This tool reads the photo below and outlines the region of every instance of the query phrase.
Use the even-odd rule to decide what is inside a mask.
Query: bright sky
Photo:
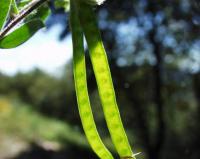
[[[58,41],[58,34],[62,29],[62,25],[56,25],[47,32],[45,30],[41,30],[32,37],[29,41],[22,45],[16,48],[4,50],[5,49],[0,49],[0,72],[10,75],[13,75],[20,71],[21,72],[27,72],[34,69],[34,68],[38,68],[43,70],[49,73],[57,73],[58,70],[62,70],[62,67],[71,59],[72,55],[72,44],[70,36],[63,41],[62,42]],[[182,69],[188,69],[193,72],[199,71],[200,67],[200,55],[199,48],[196,48],[193,52],[192,56],[195,60],[192,61],[190,60],[183,61],[181,64]]]
[[[32,37],[29,41],[18,47],[17,48],[4,50],[5,49],[0,49],[0,72],[5,73],[9,75],[13,75],[19,71],[22,72],[27,72],[35,68],[39,68],[45,71],[50,73],[54,73],[57,69],[61,67],[65,64],[71,59],[72,53],[72,48],[71,37],[69,37],[63,41],[62,42],[58,41],[58,35],[61,30],[62,26],[61,25],[57,25],[53,27],[47,32],[44,31],[46,30],[41,30]]]

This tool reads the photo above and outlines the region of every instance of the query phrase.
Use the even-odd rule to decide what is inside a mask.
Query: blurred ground
[[[80,146],[84,147],[88,150],[88,145],[85,137],[76,130],[65,123],[60,121],[47,118],[42,116],[36,112],[26,105],[18,101],[14,101],[12,99],[1,97],[0,100],[0,141],[0,158],[5,159],[14,157],[25,151],[29,151],[33,145],[39,148],[44,151],[50,151],[54,152],[62,150],[64,146],[67,147],[66,143],[70,144],[71,142],[75,146]],[[65,145],[62,144],[62,141],[65,141]]]

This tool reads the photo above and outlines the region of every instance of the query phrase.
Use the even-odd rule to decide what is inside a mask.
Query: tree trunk
[[[149,32],[149,40],[151,43],[153,47],[153,53],[156,59],[156,62],[153,68],[154,78],[155,76],[154,83],[154,91],[155,89],[154,96],[154,100],[156,107],[156,111],[157,127],[155,141],[153,146],[149,153],[149,159],[160,159],[161,157],[161,151],[164,143],[165,137],[165,128],[164,109],[164,105],[162,95],[163,80],[162,79],[163,61],[162,55],[161,52],[161,46],[162,44],[158,41],[156,39],[156,31],[157,29],[155,25],[153,30]]]

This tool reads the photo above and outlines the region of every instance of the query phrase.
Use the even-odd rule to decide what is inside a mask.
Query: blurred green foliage
[[[7,98],[1,98],[0,103],[0,112],[1,128],[0,132],[12,136],[17,136],[29,142],[33,142],[42,140],[55,141],[65,145],[69,143],[80,144],[83,148],[87,144],[83,134],[75,100],[75,94],[72,79],[71,69],[68,64],[64,77],[58,77],[46,74],[38,69],[28,73],[19,73],[12,77],[0,74],[0,94]],[[145,153],[142,149],[143,142],[142,141],[145,136],[141,133],[147,125],[151,141],[158,137],[155,134],[157,128],[156,121],[156,110],[152,101],[153,81],[153,77],[151,73],[151,66],[145,64],[144,66],[136,67],[130,75],[125,79],[121,76],[129,72],[130,67],[124,68],[118,68],[113,74],[115,81],[116,90],[122,116],[129,137],[134,144],[137,151],[142,151],[140,158],[145,157]],[[193,81],[185,75],[181,82],[175,79],[168,81],[164,87],[165,111],[165,119],[167,127],[167,136],[163,153],[167,156],[175,155],[178,156],[186,156],[194,151],[190,148],[196,138],[198,132],[196,127],[197,119],[197,105],[195,95],[192,89]],[[94,114],[100,133],[111,149],[113,148],[110,143],[110,140],[107,140],[108,134],[102,112],[97,91],[92,86],[91,80],[90,90],[91,96],[90,96]],[[172,74],[183,73],[173,68],[167,70]],[[88,71],[90,81],[94,76]],[[172,153],[171,151],[176,148],[181,150]],[[145,118],[147,123],[141,123]],[[68,127],[69,123],[73,128]],[[131,94],[125,93],[131,91]]]
[[[72,145],[76,145],[83,148],[84,147],[89,150],[89,146],[83,134],[80,133],[75,127],[68,124],[64,122],[58,120],[45,117],[38,113],[33,110],[30,105],[25,104],[21,102],[16,98],[0,97],[0,139],[5,142],[0,142],[0,157],[8,155],[12,155],[12,153],[19,152],[23,146],[23,150],[29,149],[28,143],[35,143],[42,146],[47,149],[57,150],[57,151],[62,149],[65,147]],[[12,142],[13,142],[13,146],[9,147],[6,143],[5,145],[6,140]],[[17,147],[18,143],[20,147]]]

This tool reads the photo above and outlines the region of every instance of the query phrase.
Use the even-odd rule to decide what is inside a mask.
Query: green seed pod
[[[74,69],[73,67],[74,74],[75,86],[77,97],[79,112],[84,130],[89,143],[96,154],[102,159],[114,159],[111,154],[104,145],[100,138],[94,121],[89,99],[87,85],[86,72],[85,57],[84,53],[83,36],[82,29],[79,22],[78,18],[78,14],[73,0],[72,0],[70,4],[71,9],[70,16],[70,21],[72,33],[73,47],[73,63]]]
[[[117,150],[117,151],[121,158],[127,158],[127,157],[135,159],[135,158],[132,151],[122,123],[116,100],[116,98],[109,66],[106,54],[100,34],[92,6],[89,5],[81,1],[79,4],[79,16],[83,31],[85,35],[89,50],[91,60],[97,82],[99,92],[102,104],[105,117],[112,140]]]

